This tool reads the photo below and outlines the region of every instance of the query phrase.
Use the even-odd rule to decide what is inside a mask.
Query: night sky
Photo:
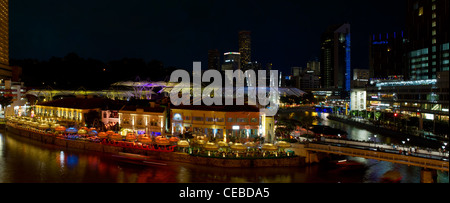
[[[349,22],[352,27],[352,68],[368,68],[368,50],[369,36],[373,33],[383,33],[404,30],[406,0],[271,0],[167,0],[161,1],[145,0],[10,0],[10,59],[32,58],[46,61],[53,56],[62,57],[73,51],[84,58],[92,58],[104,61],[117,60],[127,57],[142,58],[148,61],[155,59],[163,61],[165,66],[174,66],[191,70],[193,61],[203,61],[203,68],[207,68],[207,54],[209,49],[217,49],[221,52],[238,51],[238,31],[243,30],[252,30],[252,60],[264,64],[272,61],[274,68],[285,71],[294,66],[306,67],[307,61],[320,56],[320,37],[329,25]]]

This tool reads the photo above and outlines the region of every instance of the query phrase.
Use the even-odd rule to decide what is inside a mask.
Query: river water
[[[200,166],[191,164],[171,162],[164,162],[164,165],[151,165],[145,166],[122,163],[109,154],[61,148],[56,146],[45,144],[18,136],[2,130],[0,134],[0,183],[377,183],[384,174],[391,170],[396,170],[403,176],[402,183],[419,183],[421,169],[417,167],[359,158],[345,157],[364,164],[366,168],[354,171],[347,171],[335,168],[330,164],[320,164],[303,167],[233,169],[214,167]],[[333,127],[340,126],[349,132],[349,136],[368,138],[373,135],[367,131],[338,123],[333,121],[326,120],[322,122]],[[438,182],[448,183],[448,173],[438,172]]]

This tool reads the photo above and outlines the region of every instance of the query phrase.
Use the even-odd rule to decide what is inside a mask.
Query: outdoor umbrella
[[[188,141],[184,140],[181,140],[177,142],[177,146],[180,147],[189,147],[190,145]]]
[[[230,146],[231,150],[235,151],[242,152],[247,150],[247,146],[246,148],[242,143],[234,143],[231,147]]]
[[[262,150],[267,151],[276,151],[277,149],[277,147],[272,144],[268,143],[265,143],[261,148]]]
[[[107,138],[107,134],[104,132],[100,132],[99,134],[98,132],[98,137],[106,139],[104,138]]]
[[[99,133],[95,130],[91,130],[87,133],[91,136],[97,136],[98,134]]]
[[[132,133],[128,133],[126,136],[126,140],[128,141],[132,141],[136,140],[136,135]]]
[[[159,145],[170,145],[170,142],[167,138],[163,137],[161,138],[157,140],[156,139],[156,144]]]
[[[209,142],[204,146],[204,148],[205,150],[210,151],[217,151],[219,148],[215,143]]]
[[[73,134],[78,132],[78,130],[76,128],[72,127],[69,128],[65,130],[67,131],[65,132]]]
[[[67,130],[66,129],[64,126],[57,126],[56,128],[55,126],[55,131],[59,132],[63,132]]]
[[[284,141],[280,141],[276,143],[276,147],[277,146],[281,148],[287,148],[291,147],[291,144],[288,143]]]
[[[79,131],[78,129],[78,134],[80,135],[84,135],[88,132],[84,129],[80,129]]]

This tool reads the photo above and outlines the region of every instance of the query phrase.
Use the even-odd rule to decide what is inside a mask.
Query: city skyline
[[[232,2],[215,1],[211,2],[192,1],[188,4],[180,1],[158,3],[135,1],[123,6],[115,2],[94,1],[88,4],[82,1],[73,2],[67,1],[50,4],[46,1],[37,3],[24,1],[10,2],[10,59],[34,58],[40,60],[47,60],[53,56],[62,57],[73,51],[84,58],[92,58],[104,61],[117,60],[125,57],[134,58],[142,58],[148,61],[155,59],[164,62],[165,66],[174,66],[178,68],[189,69],[192,65],[192,61],[202,61],[203,69],[207,69],[208,50],[217,49],[222,53],[239,50],[238,35],[241,30],[252,31],[252,61],[257,61],[264,65],[271,62],[274,68],[287,73],[294,66],[305,66],[308,61],[320,56],[320,36],[328,26],[347,22],[352,25],[352,68],[368,68],[368,51],[369,37],[372,33],[396,31],[405,24],[405,1],[386,2],[352,1],[326,2],[329,6],[322,8],[321,3],[284,1],[279,3],[270,3],[266,1],[249,1],[239,5]]]

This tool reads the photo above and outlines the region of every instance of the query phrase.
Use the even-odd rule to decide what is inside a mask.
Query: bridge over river
[[[306,162],[311,163],[317,158],[312,157],[315,153],[319,152],[323,153],[359,157],[377,160],[403,164],[416,166],[421,167],[428,169],[432,169],[444,171],[449,172],[449,164],[448,157],[439,157],[434,155],[417,153],[401,153],[397,150],[378,150],[375,148],[365,148],[354,146],[339,146],[335,144],[328,143],[310,143],[305,146],[305,150],[308,152],[314,152],[312,153],[307,153]]]
[[[433,182],[432,177],[432,170],[437,170],[449,173],[449,159],[448,152],[444,154],[444,153],[432,151],[393,146],[389,145],[343,140],[324,139],[319,142],[315,142],[304,144],[293,144],[291,149],[295,151],[298,155],[306,157],[306,163],[317,163],[328,154],[333,154],[346,156],[359,157],[363,158],[402,164],[410,166],[415,166],[423,168],[422,173],[422,182]]]

